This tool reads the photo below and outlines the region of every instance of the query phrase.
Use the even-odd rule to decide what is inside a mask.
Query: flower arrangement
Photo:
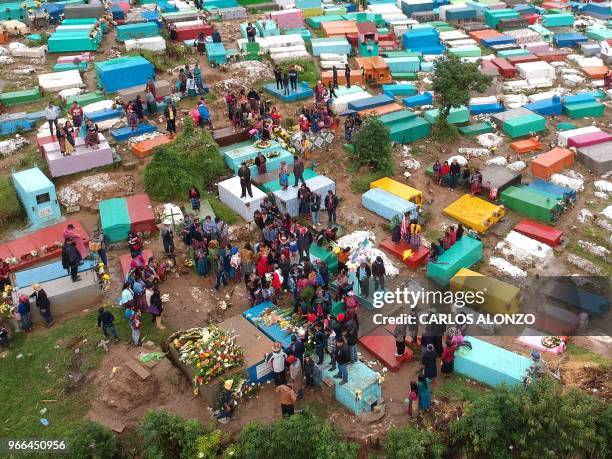
[[[293,314],[293,308],[282,309],[270,308],[266,308],[254,321],[262,324],[265,326],[271,326],[276,324],[288,335],[294,333],[304,324],[305,320],[298,314]]]
[[[272,151],[266,154],[266,155],[268,159],[270,159],[275,158],[280,156],[280,151]]]
[[[14,257],[9,257],[11,258],[6,258],[5,261],[10,265],[18,265],[20,261],[18,258]]]
[[[179,354],[179,361],[195,369],[194,385],[196,390],[199,386],[208,383],[228,370],[241,365],[244,360],[244,351],[235,341],[235,337],[216,326],[212,325],[206,328],[195,328],[180,332],[172,339],[172,344]]]
[[[260,149],[264,149],[270,147],[270,142],[263,140],[257,140],[259,141],[255,142],[254,147]]]
[[[0,316],[3,317],[9,318],[13,317],[14,311],[15,309],[12,302],[12,297],[11,295],[13,288],[10,284],[6,284],[2,292],[2,300],[0,303]]]

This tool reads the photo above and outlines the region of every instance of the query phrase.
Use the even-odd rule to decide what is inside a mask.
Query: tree
[[[146,190],[155,200],[185,199],[188,189],[194,184],[201,189],[205,189],[221,176],[229,172],[218,147],[208,130],[202,129],[194,129],[191,120],[187,119],[185,123],[185,128],[173,142],[157,148],[152,161],[144,169],[144,184]]]
[[[451,108],[456,108],[469,103],[470,95],[471,92],[485,92],[493,78],[480,72],[478,63],[464,62],[457,56],[453,54],[449,54],[440,58],[436,61],[432,81],[432,87],[440,106],[438,119],[438,123],[445,124]]]
[[[396,428],[389,431],[384,441],[383,446],[386,458],[391,459],[438,459],[444,456],[445,447],[439,435],[433,432],[426,430],[421,430],[414,426],[408,424],[400,428]]]
[[[368,116],[363,122],[355,137],[353,157],[357,162],[359,167],[365,165],[371,167],[375,172],[379,171],[388,174],[392,173],[393,167],[390,134],[389,128],[378,118],[373,116]]]
[[[610,457],[610,437],[605,435],[612,430],[610,409],[604,410],[603,404],[594,398],[575,389],[564,393],[557,382],[547,378],[543,378],[525,387],[521,385],[510,388],[503,386],[486,394],[467,408],[462,418],[450,425],[451,441],[468,457],[492,457],[499,458],[524,457]]]

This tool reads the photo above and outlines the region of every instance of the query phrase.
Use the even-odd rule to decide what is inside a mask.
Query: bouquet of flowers
[[[14,311],[15,309],[12,302],[12,298],[11,294],[13,289],[11,285],[7,284],[2,292],[2,297],[0,300],[0,316],[7,318],[13,317]]]
[[[259,317],[255,318],[254,320],[261,323],[266,326],[270,326],[278,324],[281,330],[285,331],[286,334],[294,333],[298,328],[302,326],[305,321],[299,314],[294,314],[292,308],[282,309],[270,308],[266,308]]]
[[[259,141],[255,142],[254,147],[260,149],[264,149],[270,147],[270,142],[263,140],[257,140]]]
[[[275,158],[280,156],[280,151],[274,151],[270,152],[266,155],[268,159],[270,159]]]
[[[212,325],[205,328],[195,328],[176,334],[172,340],[172,344],[179,354],[181,362],[195,369],[194,386],[197,387],[208,383],[228,370],[241,365],[244,360],[244,351],[235,341],[235,337],[216,326]]]

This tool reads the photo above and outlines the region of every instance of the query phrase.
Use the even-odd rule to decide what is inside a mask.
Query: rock
[[[577,216],[577,220],[581,223],[585,223],[594,219],[594,215],[587,209],[581,209],[578,214]]]
[[[149,340],[144,343],[143,342],[143,347],[150,349],[157,349],[157,345],[153,342],[150,340]]]
[[[603,270],[596,265],[590,261],[576,255],[572,254],[568,254],[567,260],[571,264],[577,267],[590,274],[599,276],[604,275]]]

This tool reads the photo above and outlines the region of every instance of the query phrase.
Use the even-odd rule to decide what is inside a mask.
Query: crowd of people
[[[446,160],[442,165],[438,159],[433,165],[434,181],[441,186],[447,187],[453,191],[456,187],[463,188],[469,188],[471,193],[475,195],[482,193],[482,175],[478,169],[472,170],[466,165],[462,167],[458,162],[457,159],[453,159],[450,164]]]

